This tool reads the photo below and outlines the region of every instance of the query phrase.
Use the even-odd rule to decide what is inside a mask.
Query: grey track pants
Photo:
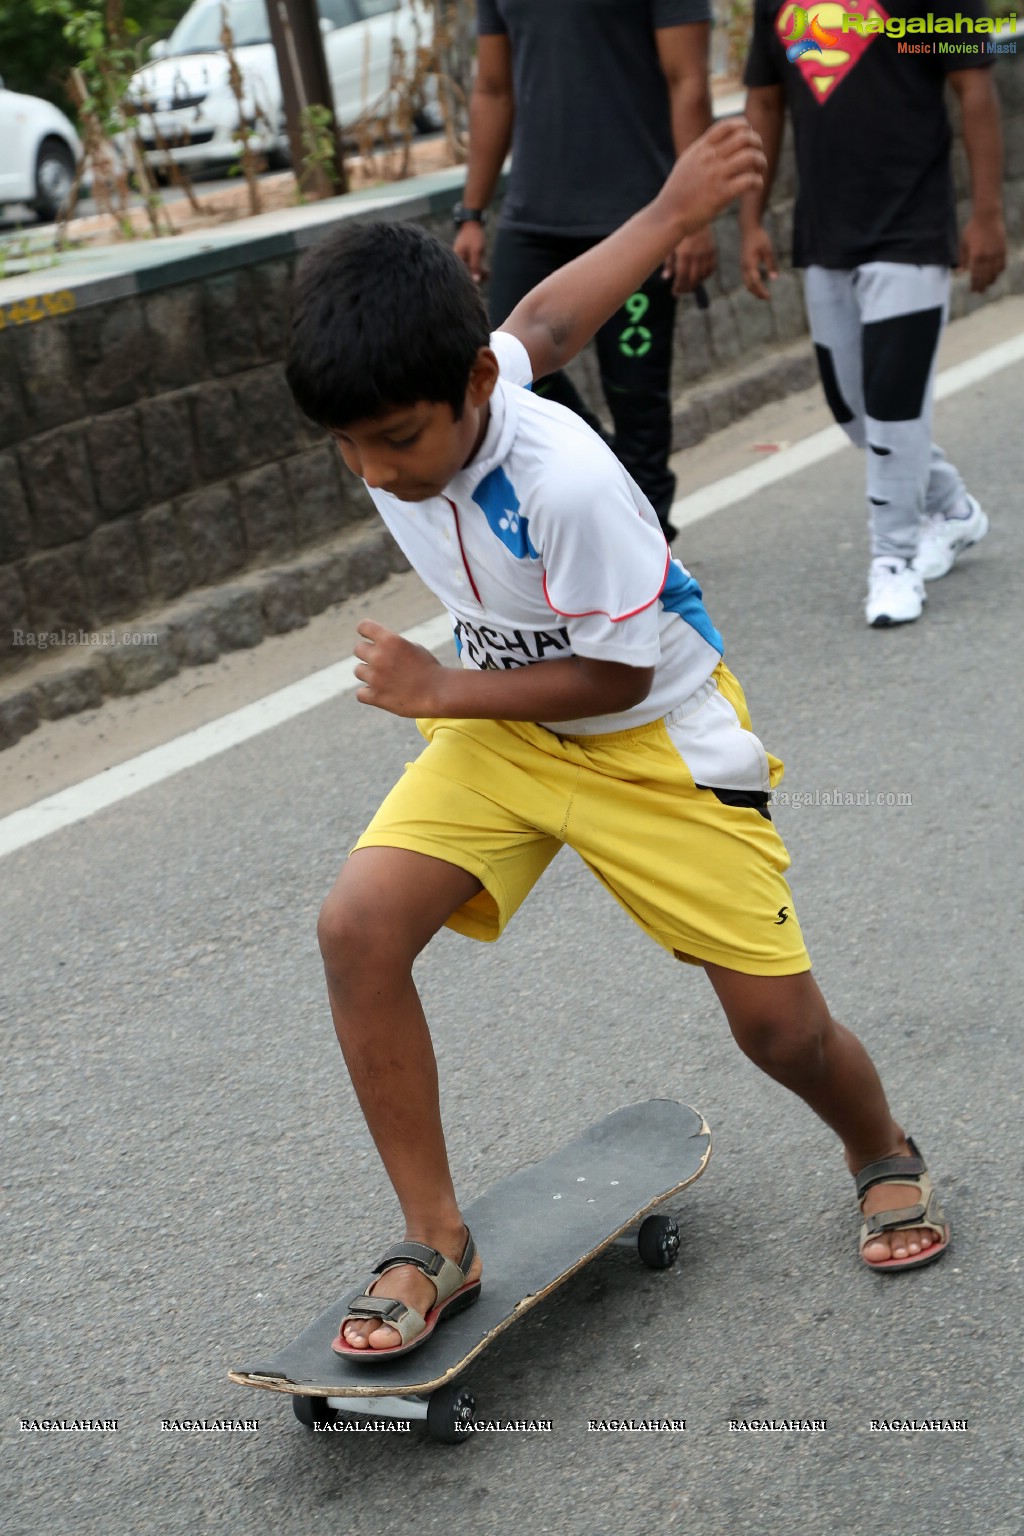
[[[858,447],[866,449],[866,483],[872,556],[915,557],[923,518],[934,513],[949,515],[964,498],[962,477],[930,438],[938,345],[948,313],[950,280],[949,268],[874,261],[849,271],[810,266],[804,276],[807,308],[824,391],[834,417]]]

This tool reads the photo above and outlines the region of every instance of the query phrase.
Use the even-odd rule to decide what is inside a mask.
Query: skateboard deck
[[[479,1301],[441,1324],[420,1348],[391,1362],[355,1363],[334,1353],[330,1347],[351,1299],[362,1292],[359,1284],[342,1294],[283,1350],[228,1373],[235,1383],[310,1398],[366,1399],[365,1412],[373,1412],[373,1399],[419,1397],[444,1387],[507,1328],[662,1203],[701,1176],[711,1153],[710,1131],[702,1116],[690,1107],[667,1100],[654,1100],[618,1109],[545,1158],[505,1177],[462,1212],[484,1258],[484,1279]],[[653,1267],[663,1267],[675,1257],[674,1246],[668,1255],[646,1257]]]

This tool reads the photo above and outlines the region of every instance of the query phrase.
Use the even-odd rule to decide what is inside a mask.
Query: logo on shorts
[[[776,922],[775,923],[776,926],[784,924],[788,920],[789,910],[788,906],[782,906],[779,910]]]

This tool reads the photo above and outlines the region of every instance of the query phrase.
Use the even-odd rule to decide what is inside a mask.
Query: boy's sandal
[[[365,1292],[351,1302],[331,1347],[336,1353],[349,1359],[369,1362],[392,1359],[415,1349],[430,1337],[438,1323],[469,1306],[478,1299],[481,1287],[479,1280],[468,1284],[466,1277],[476,1253],[475,1244],[467,1229],[467,1241],[458,1265],[434,1248],[414,1242],[397,1244],[386,1251],[365,1283]],[[437,1293],[434,1305],[423,1315],[399,1300],[368,1292],[375,1280],[393,1268],[405,1265],[417,1267],[434,1283]],[[353,1348],[345,1339],[344,1332],[347,1322],[375,1318],[380,1325],[390,1326],[400,1334],[401,1344],[388,1348]]]
[[[867,1191],[876,1185],[886,1183],[904,1184],[917,1188],[920,1202],[912,1206],[879,1212],[865,1218],[860,1231],[860,1251],[863,1262],[873,1271],[892,1272],[924,1266],[937,1260],[949,1245],[950,1231],[924,1161],[913,1139],[907,1137],[913,1155],[896,1155],[868,1164],[855,1176],[858,1202],[862,1202]],[[882,1235],[916,1228],[929,1228],[939,1239],[922,1252],[905,1258],[874,1262],[863,1257],[866,1244]]]

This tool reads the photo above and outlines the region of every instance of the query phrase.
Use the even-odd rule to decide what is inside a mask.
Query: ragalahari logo
[[[828,0],[808,6],[784,4],[776,20],[777,34],[785,47],[787,59],[797,67],[817,100],[823,101],[859,61],[867,49],[883,31],[889,18],[887,10],[874,0],[858,5],[852,14],[843,4]],[[860,30],[876,17],[878,22],[877,30]],[[855,18],[855,27],[848,20],[851,15]]]

